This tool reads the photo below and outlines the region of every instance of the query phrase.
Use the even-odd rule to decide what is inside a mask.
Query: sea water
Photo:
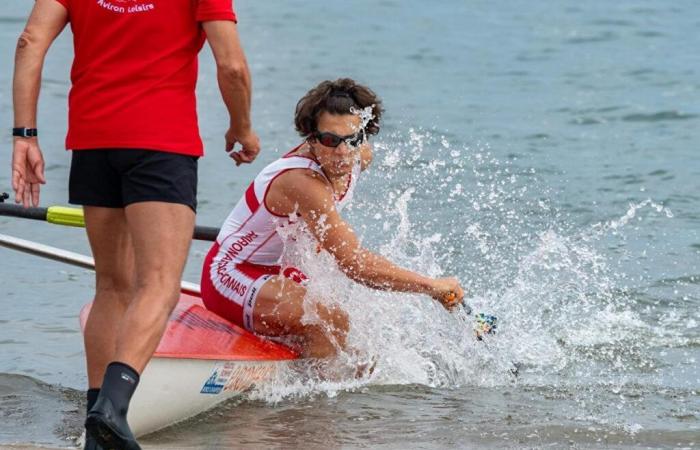
[[[299,239],[287,256],[311,275],[311,293],[348,311],[352,323],[348,341],[358,352],[338,358],[377,361],[373,373],[329,381],[289,374],[197,418],[142,440],[154,448],[449,448],[693,448],[700,445],[699,353],[700,343],[700,166],[697,147],[700,6],[693,2],[484,2],[383,2],[236,2],[240,30],[254,79],[254,122],[264,148],[256,164],[236,168],[225,154],[223,137],[227,124],[210,52],[203,50],[198,88],[199,116],[207,154],[200,162],[198,224],[218,226],[259,169],[300,142],[291,125],[295,102],[320,80],[350,75],[382,96],[386,110],[381,133],[374,140],[374,162],[360,180],[352,206],[344,213],[365,246],[403,266],[433,276],[456,276],[462,281],[472,310],[498,316],[498,333],[479,343],[474,337],[471,317],[449,313],[425,296],[377,292],[347,280],[326,254],[316,254],[312,243]],[[71,446],[81,429],[86,379],[77,313],[95,288],[91,272],[0,249],[0,445]],[[39,117],[48,182],[42,189],[42,204],[66,204],[69,157],[63,150],[71,41],[68,30],[54,44],[45,63]],[[7,124],[11,119],[11,71],[14,45],[32,1],[7,0],[0,15],[0,111]],[[0,217],[0,232],[88,254],[89,250],[83,231]],[[184,279],[197,282],[208,243],[193,243]],[[0,172],[0,187],[9,192],[9,134],[1,133],[7,170]]]

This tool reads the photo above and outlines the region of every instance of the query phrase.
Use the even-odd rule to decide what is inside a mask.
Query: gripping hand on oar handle
[[[460,304],[464,296],[464,292],[459,282],[456,278],[441,278],[434,280],[431,295],[434,299],[440,302],[446,309],[451,310]]]

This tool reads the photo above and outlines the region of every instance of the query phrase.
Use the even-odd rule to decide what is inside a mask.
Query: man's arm
[[[458,281],[452,278],[435,279],[401,268],[383,257],[363,248],[353,230],[340,216],[335,208],[330,188],[318,178],[303,171],[291,171],[278,178],[274,191],[285,194],[285,204],[296,204],[298,212],[322,247],[334,257],[342,271],[351,279],[376,289],[426,294],[441,302],[445,307],[451,307],[463,298],[463,293]],[[454,299],[447,299],[450,293],[454,294]]]
[[[231,21],[207,21],[202,24],[217,65],[217,77],[221,93],[230,116],[230,128],[226,135],[226,150],[237,164],[252,162],[258,154],[260,147],[259,140],[252,128],[250,114],[251,108],[252,86],[251,78],[244,52],[241,46],[237,30],[237,25]],[[236,142],[242,144],[242,149],[239,153],[232,151]]]
[[[55,0],[37,0],[25,27],[17,42],[13,87],[14,127],[37,128],[37,106],[41,80],[41,74],[46,53],[51,44],[64,28],[68,20],[68,11]],[[43,157],[36,137],[31,138],[15,137],[13,145],[12,172],[12,182],[16,202],[28,207],[31,203],[38,207],[40,190],[39,185],[45,183]]]

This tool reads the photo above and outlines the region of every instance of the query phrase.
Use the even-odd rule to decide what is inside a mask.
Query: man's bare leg
[[[132,297],[134,284],[134,264],[133,249],[123,209],[85,206],[84,211],[87,233],[95,263],[95,297],[84,331],[84,340],[88,377],[87,412],[93,407],[98,397],[106,366],[114,358],[117,327]],[[84,449],[93,450],[99,448],[93,437],[87,436]]]
[[[89,388],[100,388],[107,364],[114,359],[117,328],[133,295],[135,282],[133,249],[123,209],[117,208],[89,207],[85,206],[84,211],[87,233],[95,262],[96,284],[96,292],[91,311],[86,324],[84,334]]]
[[[125,208],[127,222],[133,244],[135,261],[136,283],[134,296],[127,309],[117,334],[115,360],[127,364],[141,373],[150,359],[162,336],[170,314],[179,299],[181,278],[191,242],[194,226],[195,214],[189,207],[179,204],[160,202],[142,202],[130,205]]]
[[[116,340],[114,358],[106,368],[101,390],[94,407],[89,413],[86,422],[87,433],[104,447],[132,450],[141,449],[126,422],[129,403],[138,383],[139,377],[159,343],[171,312],[179,298],[180,282],[191,240],[194,224],[195,213],[187,206],[163,202],[140,202],[125,207],[126,222],[133,248],[135,283],[133,296],[116,330]]]

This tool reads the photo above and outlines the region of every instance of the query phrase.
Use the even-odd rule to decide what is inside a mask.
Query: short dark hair
[[[334,81],[323,81],[304,95],[297,104],[295,115],[295,125],[296,129],[302,137],[308,137],[317,131],[318,119],[322,112],[327,112],[333,114],[352,114],[351,108],[356,108],[361,110],[369,106],[372,107],[372,117],[365,127],[365,133],[372,135],[377,134],[380,128],[379,123],[383,110],[381,101],[373,91],[349,78],[342,78]]]

